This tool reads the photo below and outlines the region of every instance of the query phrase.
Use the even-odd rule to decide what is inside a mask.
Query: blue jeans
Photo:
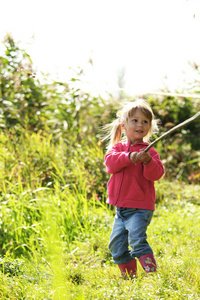
[[[111,235],[110,238],[109,249],[113,257],[114,263],[119,264],[123,264],[128,262],[132,260],[136,257],[139,258],[144,255],[148,254],[152,254],[153,252],[147,241],[147,233],[146,235],[147,228],[151,221],[153,215],[153,211],[144,209],[122,208],[116,208],[116,214]]]

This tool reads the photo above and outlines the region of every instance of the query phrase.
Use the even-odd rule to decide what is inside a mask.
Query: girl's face
[[[150,121],[140,110],[141,109],[136,109],[135,113],[123,124],[123,128],[125,129],[126,135],[131,144],[138,142],[143,142],[143,138],[147,135],[149,131],[151,126]]]

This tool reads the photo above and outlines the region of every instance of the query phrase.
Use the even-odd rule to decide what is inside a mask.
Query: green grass
[[[157,199],[156,211],[148,230],[148,239],[155,253],[158,265],[158,272],[147,276],[138,263],[138,277],[133,280],[124,280],[121,276],[118,267],[112,262],[112,258],[108,249],[108,243],[114,217],[114,210],[104,204],[106,195],[104,184],[105,178],[99,179],[98,174],[103,166],[97,164],[92,151],[86,159],[87,167],[83,164],[84,156],[80,148],[76,155],[64,159],[65,154],[64,141],[59,141],[57,145],[52,146],[51,137],[47,137],[37,134],[25,135],[18,140],[18,136],[13,139],[5,135],[0,135],[0,156],[1,160],[0,189],[0,299],[78,299],[190,299],[200,299],[200,263],[199,258],[200,246],[200,235],[199,231],[200,215],[200,185],[191,185],[181,182],[168,182],[164,180],[156,181]],[[102,151],[97,147],[95,151],[101,161]],[[99,172],[93,172],[96,165]],[[96,186],[101,195],[97,194]]]
[[[200,219],[200,206],[187,199],[182,199],[187,187],[176,184],[177,197],[173,196],[171,200],[167,198],[157,205],[153,220],[148,231],[148,238],[157,258],[158,268],[157,274],[147,275],[138,264],[138,277],[133,280],[123,280],[117,266],[112,263],[112,259],[107,247],[113,220],[114,212],[94,199],[87,201],[83,192],[71,191],[66,188],[64,193],[59,188],[52,190],[41,189],[35,192],[37,198],[29,200],[27,196],[23,199],[24,207],[12,199],[9,205],[0,205],[9,212],[3,221],[4,225],[10,237],[16,241],[7,248],[7,255],[2,257],[1,261],[0,292],[0,299],[200,299],[200,263],[199,259],[200,243],[199,223]],[[28,209],[32,225],[26,223],[27,211]],[[20,249],[22,258],[18,259],[16,254]],[[193,199],[195,195],[196,186],[194,187]],[[15,222],[10,222],[11,218],[15,218]],[[29,210],[33,203],[34,208]]]

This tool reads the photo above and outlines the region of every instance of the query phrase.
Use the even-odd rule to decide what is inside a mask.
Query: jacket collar
[[[147,146],[150,144],[146,142],[138,142],[140,143],[136,143],[132,145],[140,145]],[[131,144],[129,140],[128,141],[127,139],[126,144],[128,150],[131,146]]]

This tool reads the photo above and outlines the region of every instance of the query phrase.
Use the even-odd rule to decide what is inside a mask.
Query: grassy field
[[[0,57],[0,171],[0,299],[20,300],[25,299],[79,300],[100,299],[200,299],[200,263],[199,258],[200,246],[200,190],[199,181],[200,175],[199,124],[197,120],[182,130],[159,142],[156,146],[166,170],[166,178],[156,183],[157,197],[156,211],[148,231],[148,238],[156,257],[158,265],[158,272],[147,276],[138,263],[138,278],[127,280],[123,279],[108,250],[108,243],[115,212],[113,208],[106,205],[106,184],[109,178],[104,162],[106,144],[101,141],[105,133],[101,130],[103,126],[112,122],[123,101],[109,95],[109,100],[90,95],[81,90],[82,75],[80,71],[67,83],[46,80],[42,83],[35,77],[33,65],[29,55],[8,35],[4,41],[5,54]],[[153,108],[156,118],[161,121],[161,134],[165,132],[173,125],[180,123],[189,118],[199,110],[199,99],[174,96],[162,96],[145,95],[146,99]],[[199,93],[199,70],[196,79],[189,88],[189,92]],[[127,95],[120,95],[130,100],[134,100]]]
[[[148,239],[154,250],[158,265],[158,272],[147,276],[138,264],[138,278],[131,280],[123,280],[117,266],[113,264],[108,248],[108,241],[113,222],[114,212],[111,208],[97,201],[94,196],[89,202],[83,190],[71,189],[67,186],[62,188],[57,184],[54,189],[42,188],[32,191],[24,191],[19,183],[17,193],[10,195],[6,194],[2,195],[1,208],[1,239],[5,238],[6,244],[2,247],[6,249],[6,253],[1,256],[0,263],[1,274],[0,279],[0,299],[200,299],[200,263],[199,259],[200,245],[200,234],[199,230],[200,214],[199,197],[200,187],[177,183],[162,182],[157,183],[158,203],[153,220],[148,231]]]

